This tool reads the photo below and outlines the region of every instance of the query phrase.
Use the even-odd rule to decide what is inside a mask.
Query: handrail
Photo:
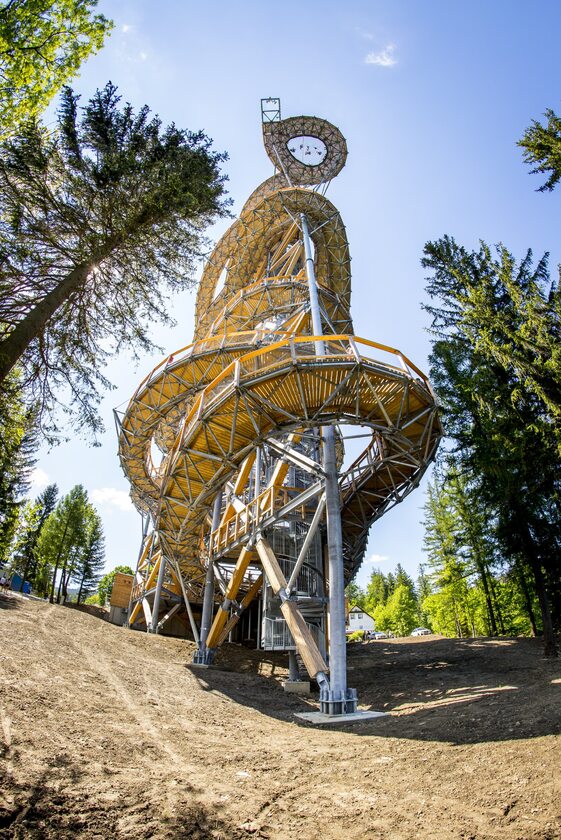
[[[404,364],[418,375],[426,386],[429,386],[428,377],[406,356],[399,349],[350,334],[331,334],[319,336],[293,336],[289,338],[283,338],[278,341],[268,344],[266,348],[259,348],[239,357],[239,362],[247,361],[265,351],[270,351],[286,346],[289,341],[299,344],[322,340],[327,343],[335,341],[346,341],[376,349],[398,357]],[[242,336],[250,336],[254,338],[260,331],[248,330],[228,334],[224,336],[209,336],[191,343],[169,355],[156,366],[140,383],[129,403],[125,416],[133,405],[143,387],[152,380],[156,373],[167,366],[170,358],[173,358],[175,365],[179,360],[178,355],[192,349],[198,344],[204,351],[204,345],[217,340],[227,338],[223,345],[225,349],[235,344]],[[263,337],[274,335],[285,335],[284,332],[277,333],[273,331],[269,333],[263,333]],[[222,377],[229,369],[231,362],[218,376]]]

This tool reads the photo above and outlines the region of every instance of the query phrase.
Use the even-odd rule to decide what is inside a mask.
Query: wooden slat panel
[[[120,573],[116,573],[114,580],[110,602],[110,606],[123,607],[123,608],[128,607],[131,593],[134,576],[132,575]]]

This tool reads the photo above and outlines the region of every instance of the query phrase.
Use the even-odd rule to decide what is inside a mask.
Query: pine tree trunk
[[[63,599],[63,604],[65,604],[67,599],[68,592],[68,588],[72,574],[74,570],[74,566],[71,566],[68,570],[66,578],[63,583],[62,593]]]
[[[57,597],[56,599],[57,603],[60,603],[60,599],[63,582],[66,569],[67,558],[65,558],[65,559],[62,570],[57,592]]]
[[[537,625],[532,603],[532,601],[525,576],[522,568],[518,567],[517,572],[518,578],[524,598],[526,609],[530,623],[533,637],[537,637],[538,633]]]
[[[84,570],[80,584],[80,585],[77,597],[77,604],[80,604],[80,601],[84,582],[86,571]]]
[[[88,262],[80,265],[75,268],[24,317],[0,344],[0,382],[4,381],[32,341],[38,337],[44,330],[48,322],[63,303],[86,282],[87,278],[95,263]]]
[[[30,560],[29,556],[27,556],[25,565],[21,580],[18,591],[23,592],[25,580],[27,576],[30,564]]]
[[[545,585],[545,580],[540,559],[537,553],[528,525],[524,522],[520,530],[521,535],[523,539],[524,547],[534,577],[536,588],[536,593],[540,606],[542,620],[544,647],[544,655],[547,657],[556,657],[558,654],[557,648],[547,593]]]
[[[56,576],[58,569],[59,561],[61,556],[68,527],[69,518],[68,516],[65,525],[64,530],[59,547],[55,564],[55,567],[53,576],[50,596],[49,600],[51,604],[54,603],[54,592],[55,588]]]
[[[497,626],[494,612],[492,602],[487,573],[484,562],[478,560],[477,564],[484,590],[488,614],[491,630],[491,635],[496,636],[498,635]]]
[[[489,577],[490,586],[492,594],[494,604],[494,608],[498,623],[501,635],[506,635],[506,632],[503,618],[502,613],[496,591],[495,582],[492,573]]]
[[[57,556],[53,576],[49,601],[52,605],[54,602],[54,593],[56,577],[58,569],[59,556]]]
[[[458,638],[463,638],[461,623],[460,623],[457,609],[455,599],[452,599],[453,601],[456,630]]]

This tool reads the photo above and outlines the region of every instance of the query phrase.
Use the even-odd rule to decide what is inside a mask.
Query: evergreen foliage
[[[101,579],[105,561],[105,540],[101,520],[96,511],[91,511],[87,538],[87,542],[75,568],[72,576],[79,585],[77,596],[77,604],[95,592]]]
[[[37,544],[38,571],[36,575],[35,584],[39,595],[49,595],[50,602],[66,602],[70,580],[79,580],[82,586],[90,587],[98,575],[103,552],[103,536],[100,518],[88,499],[87,493],[82,485],[76,485],[67,495],[63,497],[47,519],[40,533]]]
[[[560,626],[561,608],[557,586],[561,569],[561,552],[559,494],[561,489],[559,357],[554,345],[559,335],[559,296],[556,286],[550,282],[545,257],[534,268],[530,251],[519,265],[503,246],[496,249],[496,257],[484,242],[477,252],[469,253],[449,237],[427,244],[423,264],[434,271],[426,289],[434,303],[426,307],[433,318],[432,327],[435,337],[431,359],[431,376],[441,403],[446,432],[453,443],[452,452],[443,455],[444,470],[463,477],[464,508],[461,542],[451,547],[460,573],[467,549],[472,563],[480,561],[478,572],[483,584],[489,559],[485,536],[485,521],[494,523],[491,532],[509,568],[530,569],[539,602],[546,654],[555,654],[556,649],[550,601],[554,609],[554,621]],[[456,505],[461,501],[460,485],[456,481]],[[466,623],[475,621],[473,604]],[[476,497],[483,506],[478,513],[473,501]],[[485,593],[490,623],[490,594]]]
[[[561,120],[552,109],[547,109],[545,115],[548,124],[544,125],[533,119],[532,125],[527,129],[518,144],[523,148],[525,161],[534,167],[531,171],[532,174],[548,174],[547,181],[537,190],[542,191],[552,191],[561,179]]]
[[[389,585],[385,575],[378,569],[374,569],[371,574],[369,582],[366,589],[365,608],[372,615],[377,607],[385,604],[389,593]]]
[[[109,355],[122,349],[149,351],[154,347],[147,331],[153,322],[172,323],[165,304],[169,294],[192,286],[195,265],[204,250],[203,228],[225,212],[224,181],[218,168],[226,156],[210,150],[211,141],[201,132],[193,133],[171,126],[164,128],[145,105],[137,114],[129,104],[122,106],[115,86],[109,83],[80,110],[77,96],[67,87],[62,94],[57,129],[50,133],[36,120],[27,122],[16,136],[0,145],[0,383],[17,363],[21,366],[28,399],[39,399],[43,414],[57,404],[78,426],[96,434],[102,427],[96,408],[100,398],[98,389],[109,385],[103,371]],[[51,416],[50,434],[55,436],[58,430]]]
[[[20,515],[25,503],[25,495],[29,488],[31,471],[36,461],[35,453],[37,444],[37,436],[36,413],[33,407],[27,407],[22,399],[17,375],[12,373],[3,399],[0,399],[0,566],[7,563],[18,527]]]
[[[53,511],[57,501],[58,489],[56,484],[50,484],[33,502],[29,501],[25,505],[20,523],[19,532],[16,537],[12,566],[21,576],[20,592],[26,580],[33,584],[37,567],[37,546],[39,537],[47,519]]]
[[[346,586],[345,592],[349,604],[349,607],[358,606],[362,609],[365,609],[365,593],[356,583],[352,582]]]

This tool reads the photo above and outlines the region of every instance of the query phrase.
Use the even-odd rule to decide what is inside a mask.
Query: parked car
[[[420,628],[416,628],[412,631],[411,636],[419,636],[430,635],[431,631],[427,628],[419,627]]]
[[[380,631],[376,631],[371,633],[370,637],[375,640],[380,640],[389,638],[388,637],[388,635],[384,632]]]

